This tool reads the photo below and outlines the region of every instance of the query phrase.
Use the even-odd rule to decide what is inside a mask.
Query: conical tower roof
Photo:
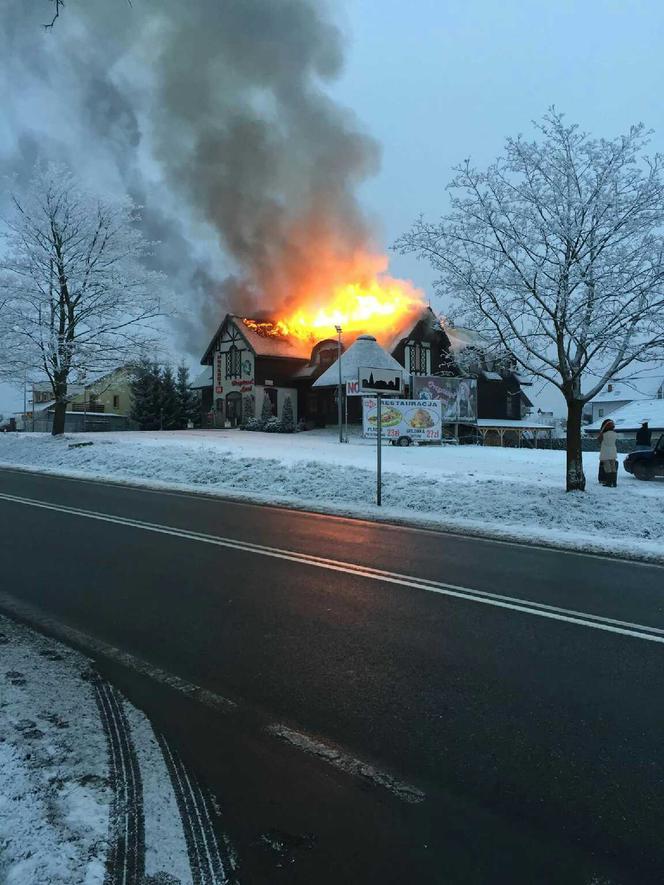
[[[397,371],[405,378],[406,373],[400,363],[378,344],[374,336],[366,334],[359,336],[356,340],[341,356],[341,382],[358,381],[358,370],[362,367],[368,367]],[[337,386],[339,382],[339,360],[337,360],[314,382],[313,387],[326,387]]]

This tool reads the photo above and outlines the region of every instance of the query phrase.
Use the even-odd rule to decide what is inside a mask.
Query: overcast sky
[[[433,219],[446,210],[445,188],[453,164],[467,156],[484,165],[500,152],[505,135],[530,131],[530,120],[541,117],[551,103],[595,135],[614,136],[640,120],[654,129],[653,149],[664,150],[662,87],[664,80],[664,6],[659,2],[584,0],[533,3],[529,0],[408,0],[344,0],[330,5],[347,39],[345,67],[339,80],[329,88],[332,96],[350,109],[382,147],[381,171],[361,187],[360,200],[372,215],[386,249],[420,211]],[[409,277],[431,295],[432,276],[427,266],[393,254],[390,269],[395,275]],[[0,386],[0,413],[22,406],[22,393]],[[5,156],[16,135],[0,122],[0,153]],[[64,13],[74,14],[75,0],[71,0]],[[121,8],[116,15],[132,15]]]

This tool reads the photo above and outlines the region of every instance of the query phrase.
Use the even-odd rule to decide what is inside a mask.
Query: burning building
[[[330,296],[323,300],[303,299],[271,316],[244,316],[228,313],[221,322],[200,362],[212,370],[203,391],[203,408],[213,426],[237,426],[263,414],[266,400],[274,417],[281,418],[286,400],[290,399],[296,421],[301,420],[311,427],[337,423],[337,384],[330,370],[342,350],[351,346],[361,336],[368,336],[376,348],[382,347],[385,358],[403,369],[405,377],[469,373],[457,360],[457,351],[468,344],[465,330],[448,330],[425,302],[422,294],[408,283],[385,276],[375,276],[364,283],[329,287]],[[477,380],[478,398],[484,418],[519,418],[529,402],[521,392],[521,380],[508,366],[496,367],[484,360],[478,347],[473,345],[477,365],[470,367],[470,373]],[[349,402],[349,420],[360,420],[360,401]]]

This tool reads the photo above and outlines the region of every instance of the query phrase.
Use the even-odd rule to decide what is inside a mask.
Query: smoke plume
[[[258,310],[286,304],[293,293],[334,280],[344,269],[366,269],[359,256],[371,249],[371,231],[354,195],[359,184],[378,169],[378,148],[351,116],[326,95],[325,88],[342,70],[343,40],[324,3],[317,0],[133,0],[131,7],[118,0],[70,0],[52,30],[43,30],[52,8],[45,0],[4,0],[6,27],[0,39],[0,84],[9,101],[0,143],[5,166],[22,175],[36,157],[65,160],[101,186],[129,190],[143,205],[148,234],[163,242],[155,257],[177,287],[180,329],[192,353],[199,353],[225,310]]]

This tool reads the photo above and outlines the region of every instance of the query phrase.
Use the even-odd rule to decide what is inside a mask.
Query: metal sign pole
[[[348,395],[345,391],[344,398],[345,413],[344,426],[344,441],[348,444]]]
[[[382,448],[381,444],[382,428],[382,395],[378,393],[377,398],[377,463],[376,490],[377,506],[381,506],[382,488],[382,478],[381,474],[382,468]]]

